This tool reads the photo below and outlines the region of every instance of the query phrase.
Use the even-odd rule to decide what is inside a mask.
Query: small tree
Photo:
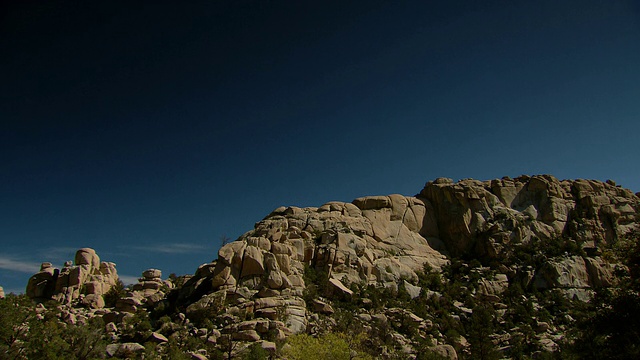
[[[610,289],[605,288],[597,290],[597,294],[590,303],[585,316],[578,322],[573,331],[575,340],[567,349],[579,358],[586,359],[640,359],[640,233],[634,232],[619,240],[612,248],[613,260],[619,260],[625,267],[618,272],[618,282],[614,288]]]
[[[468,331],[468,341],[470,342],[471,350],[471,354],[474,359],[489,360],[498,359],[499,357],[494,345],[491,340],[490,336],[494,333],[495,329],[494,320],[495,310],[488,304],[478,304],[473,309]]]

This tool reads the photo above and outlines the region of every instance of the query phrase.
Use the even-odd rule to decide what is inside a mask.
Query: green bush
[[[303,334],[293,335],[287,339],[287,345],[283,351],[286,359],[291,360],[323,360],[327,359],[340,360],[363,359],[372,359],[371,356],[365,353],[352,353],[349,343],[349,337],[342,333],[328,333],[318,338]]]
[[[103,358],[106,344],[104,337],[104,325],[102,320],[98,318],[90,319],[84,324],[72,325],[64,323],[59,320],[59,311],[55,308],[45,311],[38,315],[31,300],[24,295],[10,295],[0,301],[0,354],[0,359],[59,359],[78,360]]]
[[[121,298],[125,297],[126,289],[124,284],[122,281],[118,280],[115,285],[111,287],[107,293],[105,293],[103,297],[105,302],[105,307],[112,308],[116,306],[116,302]]]

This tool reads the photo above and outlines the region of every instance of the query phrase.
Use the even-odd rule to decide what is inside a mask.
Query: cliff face
[[[629,190],[617,186],[612,182],[605,183],[591,180],[558,180],[551,175],[532,176],[522,176],[515,179],[506,178],[491,181],[463,180],[456,183],[449,179],[439,179],[428,183],[418,196],[433,210],[430,215],[432,226],[424,229],[423,234],[441,239],[453,256],[486,256],[496,258],[502,256],[511,246],[532,241],[547,241],[553,238],[566,237],[583,244],[588,249],[596,249],[598,244],[610,242],[638,227],[638,211],[640,207],[638,197]]]

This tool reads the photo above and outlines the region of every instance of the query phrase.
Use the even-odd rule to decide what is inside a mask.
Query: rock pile
[[[308,323],[306,305],[302,297],[305,287],[303,276],[305,266],[324,270],[329,277],[330,295],[348,297],[351,291],[342,282],[373,282],[396,288],[401,282],[417,282],[417,273],[426,263],[437,269],[447,263],[446,257],[431,247],[427,239],[420,234],[426,209],[422,200],[398,195],[357,198],[353,203],[331,202],[317,208],[282,207],[275,210],[237,241],[224,245],[219,251],[217,261],[203,265],[181,290],[179,298],[188,305],[187,311],[209,306],[213,298],[232,302],[231,312],[249,312],[254,316],[265,321],[281,321],[287,326],[281,329],[285,333],[299,333],[305,331]],[[247,338],[260,339],[260,332],[248,329]]]
[[[50,262],[42,263],[40,271],[30,278],[26,290],[27,297],[41,301],[53,299],[63,304],[69,304],[78,301],[88,307],[95,308],[104,308],[104,300],[103,295],[111,289],[118,281],[117,271],[114,263],[108,262],[101,262],[94,249],[84,248],[77,251],[75,257],[75,264],[68,260],[62,269],[54,268]]]
[[[149,269],[142,272],[142,277],[138,279],[138,283],[133,285],[125,297],[119,299],[116,304],[116,310],[119,311],[129,313],[135,313],[137,309],[143,306],[152,306],[165,298],[166,291],[174,288],[173,282],[162,280],[162,274],[161,270],[155,269]]]

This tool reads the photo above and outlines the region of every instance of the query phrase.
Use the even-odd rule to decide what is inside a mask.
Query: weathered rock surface
[[[117,301],[114,309],[104,309],[103,294],[118,280],[114,264],[102,262],[92,249],[80,249],[76,255],[74,266],[69,261],[61,271],[46,262],[29,281],[26,294],[35,299],[55,299],[65,304],[83,304],[82,312],[74,308],[62,313],[66,323],[81,323],[91,316],[102,316],[105,323],[120,327],[124,320],[141,309],[173,309],[171,326],[188,328],[189,334],[219,345],[226,341],[257,342],[270,352],[275,353],[274,342],[296,333],[318,333],[319,320],[341,309],[331,306],[356,298],[367,309],[356,315],[364,329],[380,325],[417,329],[433,341],[432,351],[453,360],[458,356],[451,342],[468,352],[469,342],[463,337],[445,342],[434,321],[421,313],[426,320],[401,308],[371,309],[371,300],[354,293],[351,284],[370,285],[393,292],[402,289],[411,300],[423,296],[437,301],[451,301],[453,320],[468,319],[473,313],[472,305],[462,303],[460,299],[446,300],[441,293],[420,286],[418,273],[428,268],[438,271],[452,259],[481,259],[484,266],[464,264],[469,272],[465,280],[476,279],[470,295],[489,302],[499,318],[511,311],[502,297],[512,283],[527,289],[558,289],[568,297],[587,301],[593,287],[614,285],[614,266],[600,257],[601,247],[640,227],[640,200],[637,195],[610,182],[587,180],[558,180],[548,174],[486,181],[438,179],[427,183],[422,191],[414,197],[399,195],[361,197],[350,203],[332,201],[319,207],[279,207],[237,240],[221,247],[215,260],[199,267],[193,276],[182,277],[178,285],[163,279],[159,269],[146,269],[137,283]],[[556,244],[559,238],[565,240],[581,251],[542,254],[526,264],[502,262],[523,249],[539,249]],[[534,327],[540,342],[547,350],[557,347],[554,323],[541,322]],[[401,333],[389,333],[394,346],[410,358],[417,355],[415,345]],[[316,290],[304,281],[310,274],[321,278],[326,285],[310,305],[303,298],[306,290]],[[497,334],[491,340],[498,346],[508,347],[512,337],[521,336],[516,328],[513,333]],[[192,324],[204,316],[216,324],[214,329],[198,328]],[[169,338],[155,332],[148,341],[163,343]],[[111,346],[110,351],[116,355],[121,347]]]
[[[75,266],[71,261],[67,261],[62,269],[54,268],[50,262],[42,263],[40,271],[32,276],[27,284],[26,293],[31,299],[42,300],[54,299],[63,304],[70,304],[77,301],[82,303],[91,308],[102,308],[104,304],[103,295],[111,289],[118,281],[117,271],[114,262],[101,262],[94,249],[84,248],[77,251],[75,257]]]
[[[283,331],[293,333],[305,332],[308,323],[306,305],[302,298],[305,287],[303,276],[305,266],[321,270],[328,275],[330,295],[349,299],[352,290],[342,284],[356,282],[375,283],[396,287],[401,283],[417,282],[416,271],[421,271],[425,264],[437,269],[448,262],[445,256],[431,247],[427,239],[420,234],[426,212],[425,204],[417,198],[397,195],[358,198],[351,203],[331,202],[316,208],[280,207],[255,225],[255,229],[221,248],[216,261],[203,265],[181,290],[177,301],[186,303],[188,312],[209,305],[208,294],[223,294],[226,301],[233,300],[241,310],[253,312],[259,318],[282,321],[286,326]],[[328,306],[319,306],[320,312],[327,313],[334,311]],[[244,338],[253,339],[256,333],[244,333]]]
[[[487,181],[463,180],[455,183],[450,179],[439,179],[427,183],[417,198],[424,202],[427,209],[434,209],[425,216],[424,224],[431,224],[420,229],[423,236],[438,238],[444,242],[448,251],[454,256],[469,255],[498,258],[515,245],[532,241],[545,241],[562,236],[570,238],[592,249],[601,243],[610,242],[638,227],[639,219],[640,199],[629,190],[617,186],[612,182],[603,182],[592,180],[559,180],[549,174]]]
[[[428,183],[416,197],[398,195],[361,197],[350,203],[330,202],[318,207],[299,208],[294,206],[277,208],[236,241],[224,245],[218,252],[218,259],[211,263],[202,265],[180,291],[177,301],[192,309],[211,306],[209,296],[222,297],[241,311],[249,311],[259,318],[282,321],[286,326],[285,332],[304,332],[308,322],[306,307],[301,297],[306,286],[303,277],[305,266],[319,270],[327,275],[329,297],[349,299],[351,290],[343,283],[377,284],[395,289],[402,287],[413,297],[418,296],[417,273],[427,265],[436,271],[449,262],[446,255],[500,259],[516,247],[533,242],[546,242],[561,237],[569,238],[587,249],[597,249],[598,245],[614,240],[637,227],[640,199],[630,191],[610,183],[588,180],[560,181],[548,174],[487,181],[438,179]],[[539,269],[532,269],[531,281],[539,288],[561,288],[573,292],[609,284],[613,268],[596,257],[567,256],[562,258],[551,258]],[[496,302],[509,284],[508,274],[497,274],[491,279],[484,279],[479,285],[479,293]],[[258,339],[253,332],[241,335],[248,339]],[[319,305],[320,312],[330,312]]]

